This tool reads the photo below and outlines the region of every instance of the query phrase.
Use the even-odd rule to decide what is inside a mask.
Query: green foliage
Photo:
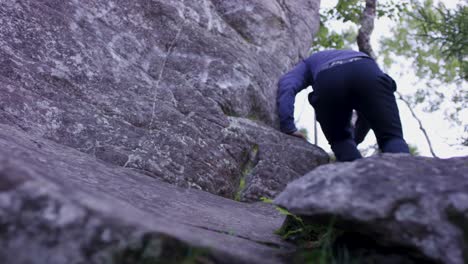
[[[332,228],[327,228],[323,226],[319,225],[313,225],[305,224],[301,217],[295,215],[291,213],[287,210],[283,208],[276,206],[276,208],[279,212],[281,214],[286,216],[285,222],[283,224],[275,233],[281,236],[285,240],[292,241],[298,244],[303,245],[304,243],[319,242],[326,236],[330,235]],[[265,203],[271,204],[274,202],[270,199],[265,197],[260,197],[261,201]]]
[[[360,15],[365,6],[365,1],[359,0],[339,0],[335,8],[326,11],[326,15],[330,18],[338,20],[344,22],[350,21],[354,23],[359,23]]]
[[[365,0],[339,0],[337,4],[334,8],[322,12],[322,18],[325,18],[327,20],[332,19],[337,20],[343,22],[347,22],[349,21],[355,24],[359,24],[360,22],[361,14],[365,7]],[[388,0],[390,1],[381,2],[377,1],[377,17],[380,18],[385,16],[391,19],[398,18],[399,14],[407,9],[408,3],[394,0]]]
[[[355,28],[350,27],[341,33],[336,33],[338,32],[329,29],[325,24],[321,23],[320,29],[316,36],[316,38],[312,47],[311,51],[315,52],[326,49],[350,49],[355,42],[357,36],[357,32]]]
[[[414,156],[420,156],[420,153],[416,145],[408,144],[409,150],[411,155]]]
[[[236,193],[235,197],[235,201],[240,201],[242,192],[245,188],[245,177],[242,177],[240,180],[238,190]]]
[[[260,200],[265,203],[270,204],[274,203],[273,202],[273,200],[269,198],[265,197],[261,197]]]
[[[254,144],[250,150],[251,151],[246,151],[244,155],[245,156],[245,160],[242,166],[241,165],[242,170],[242,174],[239,183],[238,189],[234,198],[236,201],[240,201],[242,192],[244,191],[246,183],[246,178],[252,171],[258,161],[259,144]]]
[[[333,223],[327,226],[311,224],[307,224],[299,217],[280,207],[276,209],[282,214],[286,216],[286,218],[282,226],[275,233],[281,236],[285,240],[290,241],[298,245],[301,249],[296,257],[296,262],[300,261],[302,263],[330,263],[329,260],[333,258],[333,254],[332,245],[336,237],[337,233],[333,228]]]
[[[385,66],[388,67],[394,63],[396,58],[408,60],[414,64],[417,76],[424,85],[423,89],[419,88],[408,101],[414,106],[420,104],[424,106],[423,110],[430,112],[439,110],[442,103],[450,102],[451,108],[445,111],[446,117],[455,124],[461,126],[468,130],[468,124],[461,118],[460,113],[468,107],[468,90],[466,84],[468,77],[468,63],[465,59],[468,53],[468,7],[460,5],[453,9],[449,9],[442,3],[435,6],[433,0],[412,0],[406,11],[402,13],[396,27],[392,29],[392,35],[381,40],[382,52]],[[464,141],[461,139],[462,146]]]
[[[294,263],[327,264],[360,264],[359,259],[350,255],[347,249],[343,247],[337,248],[334,243],[336,240],[343,232],[334,227],[334,219],[328,225],[324,225],[307,223],[300,217],[283,208],[277,206],[276,208],[281,214],[287,216],[283,224],[275,233],[281,236],[285,240],[295,243],[299,249],[294,258],[293,264]],[[261,201],[270,204],[274,202],[270,199],[262,196]]]
[[[299,129],[299,132],[305,137],[307,141],[309,141],[308,130],[306,128],[303,128]]]
[[[432,0],[425,0],[422,4],[416,1],[412,1],[411,8],[401,14],[397,27],[392,29],[393,35],[380,41],[383,47],[383,53],[386,58],[387,66],[394,61],[391,58],[397,55],[409,58],[414,58],[417,68],[417,73],[420,78],[427,77],[440,80],[446,83],[459,82],[467,79],[467,62],[463,60],[464,56],[468,53],[468,11],[467,7],[460,6],[455,10],[451,10],[447,8],[441,2],[438,6],[434,6]]]
[[[377,10],[376,10],[378,19],[379,18],[384,17],[387,17],[393,20],[400,18],[400,14],[407,12],[408,8],[408,2],[397,1],[391,0],[392,1],[388,1],[385,3],[380,3],[378,0],[379,5]]]
[[[290,241],[298,245],[299,250],[294,259],[294,263],[327,264],[333,263],[340,264],[349,264],[360,263],[358,259],[350,255],[347,249],[343,247],[339,248],[335,245],[336,238],[340,236],[342,232],[335,228],[333,220],[327,225],[305,223],[302,218],[295,215],[282,208],[278,208],[282,214],[287,216],[285,221],[281,228],[276,231],[276,234],[281,235],[284,240]]]
[[[313,44],[312,49],[313,52],[327,49],[351,49],[356,42],[357,32],[357,26],[359,26],[361,14],[365,7],[365,0],[339,0],[336,6],[330,9],[322,9],[320,14],[321,20],[320,27]],[[376,11],[378,17],[382,17],[397,18],[399,13],[403,12],[407,7],[407,3],[401,3],[398,1],[390,0],[383,3],[378,2],[377,10]],[[329,24],[330,21],[350,22],[351,24],[347,29],[340,33],[330,29]]]
[[[312,51],[314,52],[326,49],[337,49],[350,48],[351,44],[354,43],[357,35],[356,28],[350,27],[342,33],[339,33],[333,30],[330,30],[328,25],[331,20],[340,20],[344,22],[352,21],[357,23],[359,15],[363,8],[362,1],[358,0],[344,1],[340,0],[335,8],[329,9],[322,9],[320,15],[321,19],[319,31],[317,34],[312,47]],[[356,5],[359,1],[362,5]]]
[[[322,246],[330,246],[333,239],[336,234],[333,228],[333,222],[328,226],[310,224],[306,224],[302,219],[302,218],[291,213],[287,210],[280,207],[275,207],[281,214],[287,216],[283,224],[275,233],[281,236],[285,240],[291,241],[303,247],[312,248],[316,248]]]
[[[467,62],[463,59],[468,53],[468,7],[460,5],[454,10],[447,9],[444,4],[440,3],[436,8],[427,8],[432,1],[426,1],[424,6],[420,5],[416,7],[416,12],[413,16],[414,19],[419,22],[418,26],[421,32],[420,37],[425,40],[430,44],[436,46],[445,60],[449,60],[458,61],[462,69],[460,72],[462,78],[467,79],[468,77],[467,70]]]

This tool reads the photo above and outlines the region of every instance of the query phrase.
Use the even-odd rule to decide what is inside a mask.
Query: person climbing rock
[[[357,150],[357,145],[362,142],[370,129],[374,130],[379,148],[383,153],[409,153],[409,148],[403,137],[402,128],[395,96],[396,84],[392,78],[381,70],[373,59],[364,53],[351,50],[328,50],[315,53],[300,62],[291,70],[281,77],[278,83],[277,104],[281,131],[292,136],[303,137],[298,131],[294,122],[294,103],[296,94],[307,87],[312,86],[313,90],[308,97],[310,104],[314,107],[317,119],[338,161],[350,161],[362,158],[361,153]],[[354,128],[351,123],[352,111],[357,110],[358,117]]]

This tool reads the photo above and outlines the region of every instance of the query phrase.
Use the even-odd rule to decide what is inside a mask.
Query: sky
[[[462,127],[457,127],[444,119],[443,111],[439,111],[431,113],[427,113],[418,108],[413,109],[421,120],[430,138],[435,154],[441,158],[446,158],[458,156],[468,156],[468,148],[455,144],[457,139],[464,133]],[[423,134],[419,128],[418,122],[412,117],[411,113],[407,107],[403,102],[397,101],[402,122],[404,137],[409,144],[416,146],[421,156],[431,156],[427,142]],[[311,86],[296,96],[295,111],[296,127],[307,129],[310,143],[314,143],[314,111],[307,100],[307,94],[313,90]],[[415,77],[415,72],[413,66],[407,62],[402,61],[394,65],[386,72],[394,78],[398,85],[398,90],[403,94],[412,94],[417,86],[421,88],[421,85]],[[371,40],[372,45],[377,54],[379,49],[379,39],[384,36],[389,36],[391,27],[394,24],[389,18],[376,19],[375,28]],[[318,123],[318,145],[327,151],[331,153],[331,149],[322,133]],[[372,132],[367,136],[365,141],[358,147],[361,149],[366,149],[376,144],[376,140]],[[344,24],[340,22],[332,23],[330,27],[337,31],[350,27],[349,24]],[[336,5],[337,0],[322,0],[321,8],[331,8]],[[441,0],[447,7],[452,8],[464,0]],[[463,120],[468,120],[468,111],[466,108],[461,116]]]

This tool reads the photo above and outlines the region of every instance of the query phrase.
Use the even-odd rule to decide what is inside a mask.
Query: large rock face
[[[0,124],[0,263],[10,264],[43,263],[56,264],[93,263],[281,263],[293,248],[272,233],[281,225],[283,217],[267,204],[250,204],[240,203],[198,190],[182,188],[156,180],[134,171],[101,162],[86,154],[50,141],[28,135],[22,131]]]
[[[112,164],[140,170],[149,175],[183,187],[197,188],[216,194],[232,198],[241,191],[244,201],[277,193],[286,183],[327,160],[325,153],[300,141],[288,140],[270,127],[276,125],[276,111],[275,107],[276,81],[281,74],[306,53],[318,26],[319,0],[270,1],[226,0],[210,0],[170,1],[148,0],[122,1],[37,0],[33,1],[3,0],[0,6],[0,122],[70,147]],[[258,153],[277,152],[275,159],[288,152],[280,144],[286,141],[292,144],[299,168],[282,169],[275,183],[261,189],[250,187],[238,190],[252,146],[259,145]],[[260,181],[266,181],[280,164],[265,158],[246,178],[248,186],[254,186]],[[240,118],[255,119],[265,135],[273,135],[260,140],[234,127],[245,122]]]
[[[399,252],[418,259],[415,263],[436,263],[459,264],[468,263],[468,158],[454,158],[445,160],[401,155],[384,155],[386,156],[368,158],[352,163],[335,164],[323,166],[311,172],[302,178],[293,182],[275,199],[275,203],[295,214],[302,216],[308,221],[317,222],[326,222],[334,221],[338,227],[354,234],[355,239],[359,237],[369,239],[380,246],[393,248],[390,252]]]

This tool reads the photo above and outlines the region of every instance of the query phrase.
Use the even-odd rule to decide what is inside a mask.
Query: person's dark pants
[[[357,147],[351,122],[352,113],[353,109],[358,111],[366,120],[376,135],[378,146],[382,152],[395,153],[409,153],[409,148],[403,137],[401,123],[394,93],[397,86],[391,77],[383,73],[372,59],[365,58],[337,66],[321,71],[318,75],[314,85],[314,90],[309,96],[309,101],[315,109],[317,119],[338,161],[351,161],[362,157]]]

